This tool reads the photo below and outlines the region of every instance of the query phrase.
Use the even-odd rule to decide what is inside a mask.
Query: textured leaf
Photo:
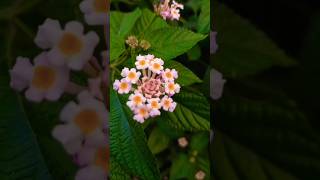
[[[215,26],[218,32],[217,39],[219,46],[219,50],[214,56],[213,66],[218,69],[227,77],[238,78],[245,76],[252,75],[267,69],[273,66],[281,66],[285,67],[295,65],[295,61],[289,57],[273,42],[261,31],[256,28],[246,20],[237,15],[231,10],[225,6],[218,3],[216,3],[214,7],[215,17]]]
[[[190,162],[188,155],[184,154],[179,154],[173,161],[173,162],[172,166],[170,170],[170,179],[174,180],[183,179],[187,179],[189,180],[194,179],[194,176],[196,172],[196,169],[195,164]]]
[[[0,179],[51,179],[38,145],[35,135],[33,133],[21,103],[20,99],[9,86],[9,79],[7,71],[2,66],[0,72],[0,97],[1,101],[0,110],[0,148]]]
[[[140,9],[136,9],[135,11],[129,13],[115,12],[111,12],[110,15],[110,30],[113,34],[118,35],[121,37],[125,38],[132,29],[134,26],[137,20],[141,15],[141,11]]]
[[[166,28],[163,28],[152,31],[148,31],[145,36],[145,39],[149,41],[151,45],[150,52],[151,53],[158,57],[160,57],[166,60],[175,58],[176,57],[184,53],[185,53],[198,43],[198,42],[202,40],[207,36],[200,34],[198,34],[193,32],[182,28],[174,27],[170,27]]]
[[[110,112],[111,116],[110,121],[110,142],[111,156],[126,170],[131,174],[139,177],[143,179],[153,180],[159,179],[159,172],[154,158],[147,145],[145,135],[141,125],[131,119],[127,114],[130,110],[126,109],[125,110],[126,106],[122,106],[118,97],[118,96],[114,90],[111,90],[111,94],[110,105],[111,107]]]
[[[168,27],[167,23],[162,19],[154,13],[152,12],[148,9],[144,9],[142,10],[142,14],[140,17],[137,21],[132,31],[132,34],[141,37],[139,38],[143,38],[145,34],[145,33],[156,30],[161,28]]]
[[[123,171],[123,169],[111,156],[110,165],[111,169],[110,170],[110,179],[113,180],[128,180],[132,179],[130,177],[124,169]]]
[[[166,149],[169,145],[170,141],[170,138],[165,134],[164,134],[160,128],[154,128],[149,137],[148,141],[148,145],[150,149],[153,154],[157,154],[161,152]]]
[[[200,94],[185,92],[182,91],[174,96],[174,99],[177,103],[176,109],[172,112],[167,112],[163,114],[161,119],[169,124],[173,127],[183,130],[190,131],[209,131],[210,127],[210,105],[207,101],[205,97]]]
[[[118,58],[125,50],[125,39],[120,36],[115,34],[111,32],[110,37],[110,62],[112,62]]]
[[[165,68],[176,69],[178,72],[179,77],[178,78],[176,81],[178,83],[182,86],[187,86],[196,83],[200,83],[203,81],[197,77],[193,72],[180,63],[176,61],[170,60],[171,61],[166,61],[164,65],[165,65]]]

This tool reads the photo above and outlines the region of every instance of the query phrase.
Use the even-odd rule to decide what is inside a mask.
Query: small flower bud
[[[148,41],[144,40],[141,40],[140,45],[141,48],[145,50],[148,50],[151,46],[151,45]]]
[[[195,157],[192,157],[188,160],[192,163],[195,163],[196,159]]]
[[[139,42],[137,38],[135,37],[137,36],[129,36],[126,41],[126,45],[127,44],[132,48],[134,49],[138,47],[139,46]]]
[[[180,147],[184,148],[188,146],[188,140],[184,137],[182,137],[178,139],[178,143]]]

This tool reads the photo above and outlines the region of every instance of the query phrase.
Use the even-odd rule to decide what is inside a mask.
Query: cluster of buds
[[[135,61],[136,68],[124,68],[121,73],[122,79],[120,80],[115,80],[113,87],[119,94],[127,94],[132,92],[129,97],[127,104],[134,114],[133,119],[141,123],[150,117],[154,117],[161,114],[160,109],[162,108],[163,110],[173,112],[176,106],[176,104],[171,97],[176,93],[180,93],[180,85],[174,82],[178,77],[178,72],[174,69],[164,69],[164,63],[162,59],[156,58],[152,55],[148,54],[149,55],[140,55],[136,57],[136,63]]]
[[[107,178],[109,153],[107,133],[107,126],[108,112],[106,108],[106,94],[104,90],[107,83],[108,76],[107,67],[107,51],[102,52],[103,63],[100,63],[94,56],[94,52],[100,40],[99,36],[96,32],[92,31],[85,33],[82,23],[75,21],[67,22],[63,28],[58,20],[50,19],[46,19],[44,23],[40,25],[34,41],[37,46],[42,49],[42,52],[32,60],[25,57],[18,57],[16,63],[10,71],[11,79],[10,85],[14,89],[21,92],[24,91],[27,100],[38,103],[44,100],[54,101],[58,101],[65,92],[73,95],[77,95],[77,101],[68,102],[62,109],[59,117],[61,124],[56,125],[53,129],[52,136],[62,144],[67,153],[74,157],[74,161],[81,167],[77,173],[75,178],[76,180],[91,179],[101,180]],[[106,0],[83,0],[80,5],[80,9],[84,14],[86,22],[90,25],[102,25],[106,27],[108,22],[106,20],[108,8]],[[72,71],[84,71],[89,75],[88,86],[84,87],[70,81],[70,75]]]
[[[133,49],[135,49],[139,47],[146,51],[147,50],[151,47],[150,43],[146,40],[143,40],[145,39],[139,41],[136,36],[129,36],[126,41],[126,44]]]
[[[161,0],[160,4],[156,5],[154,5],[154,11],[158,14],[165,20],[179,20],[180,18],[180,10],[182,10],[184,9],[184,5],[176,2],[174,0],[170,3],[171,0]]]

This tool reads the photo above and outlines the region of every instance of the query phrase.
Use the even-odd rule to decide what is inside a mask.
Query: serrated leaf
[[[171,61],[166,61],[164,65],[166,69],[167,68],[174,69],[178,71],[178,75],[179,75],[178,79],[175,81],[182,86],[187,86],[196,83],[200,83],[203,81],[197,77],[193,72],[186,67],[180,63],[176,61],[170,60]]]
[[[162,115],[161,120],[169,124],[174,128],[183,130],[188,131],[210,131],[210,105],[204,96],[200,94],[181,91],[180,93],[175,95],[174,99],[177,103],[176,109],[172,112],[167,112]]]
[[[181,28],[177,27],[169,27],[167,28],[163,28],[152,31],[150,31],[146,32],[145,39],[150,42],[151,46],[149,53],[151,53],[158,57],[162,58],[166,60],[172,59],[184,53],[185,53],[198,43],[199,41],[203,40],[206,36],[204,35],[195,33],[186,29]]]
[[[237,15],[231,10],[222,4],[216,3],[214,7],[215,17],[215,26],[218,32],[217,39],[219,49],[214,56],[213,66],[221,71],[227,77],[238,78],[255,74],[274,66],[288,67],[297,64],[294,60],[286,55],[284,51],[280,49],[277,45],[268,38],[266,34],[259,30],[245,19]]]
[[[119,36],[125,38],[132,29],[137,21],[141,15],[141,10],[137,8],[137,9],[131,12],[127,13],[120,12],[116,11],[111,12],[110,15],[110,32],[113,32],[111,33]]]
[[[9,86],[9,76],[2,63],[1,65],[0,84],[0,97],[1,101],[0,110],[0,146],[1,144],[0,153],[0,169],[1,167],[0,176],[1,179],[51,179],[51,175],[49,173],[36,140],[36,138],[33,133],[19,98]]]
[[[111,157],[110,164],[111,169],[110,170],[110,180],[128,180],[132,179],[130,177],[124,169]]]
[[[170,139],[161,129],[156,127],[157,128],[154,128],[149,137],[148,141],[148,145],[150,149],[153,154],[157,154],[161,152],[166,149],[169,145],[170,141]]]
[[[131,117],[127,116],[128,109],[120,103],[118,96],[114,90],[110,90],[110,107],[111,105],[110,114],[111,115],[110,122],[110,144],[111,156],[127,171],[131,174],[144,179],[148,180],[159,179],[159,172],[154,158],[147,145],[147,143],[143,129],[137,122],[133,121]]]
[[[110,62],[114,62],[125,50],[125,39],[120,36],[113,33],[111,33],[110,36]]]
[[[145,34],[145,33],[156,30],[162,28],[169,27],[166,22],[154,13],[152,12],[148,9],[144,9],[142,10],[142,14],[140,17],[137,21],[134,28],[133,27],[132,34],[133,34],[141,38],[143,38]]]

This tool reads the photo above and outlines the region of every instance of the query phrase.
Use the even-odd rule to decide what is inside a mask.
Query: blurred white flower
[[[107,179],[107,174],[109,170],[109,157],[110,153],[109,152],[109,148],[106,146],[101,146],[97,148],[91,148],[85,147],[80,150],[77,154],[77,159],[79,164],[84,167],[79,170],[78,171],[76,175],[75,180],[103,180]]]
[[[161,101],[162,106],[163,110],[173,112],[176,107],[177,103],[176,105],[176,102],[173,101],[173,99],[167,96],[164,96]]]
[[[154,5],[154,11],[158,14],[165,20],[179,20],[180,18],[180,10],[184,9],[184,5],[176,2],[177,1],[173,1],[170,3],[171,0],[162,0],[164,1],[159,1],[161,2],[157,5]]]
[[[160,98],[154,98],[146,100],[148,101],[148,104],[147,105],[150,110],[150,116],[153,117],[157,116],[161,114],[160,110],[162,106],[161,107]]]
[[[84,35],[84,29],[83,25],[79,22],[75,21],[71,21],[67,23],[64,30],[61,27],[59,21],[50,19],[46,19],[44,23],[39,28],[35,39],[35,43],[42,49],[50,49],[48,53],[48,57],[50,62],[55,65],[66,65],[70,68],[74,70],[81,70],[83,67],[89,60],[92,56],[93,52],[99,41],[99,37],[95,32],[91,31]]]
[[[198,180],[204,180],[206,175],[205,172],[204,172],[200,170],[200,171],[197,172],[195,176],[195,179]]]
[[[216,100],[220,98],[221,98],[223,92],[223,88],[226,81],[223,77],[221,73],[214,69],[213,68],[210,72],[210,94],[212,98],[212,99]]]
[[[150,63],[149,68],[153,73],[160,74],[163,69],[163,64],[164,64],[163,60],[159,58],[157,58],[153,59]]]
[[[108,0],[83,0],[80,4],[80,8],[83,13],[84,13],[85,17],[85,21],[90,25],[106,25],[107,23],[107,17],[109,9],[109,3],[106,1]]]
[[[179,93],[180,91],[180,85],[176,83],[172,82],[167,82],[165,85],[165,92],[169,95],[174,95],[175,93]]]
[[[139,80],[141,73],[139,72],[137,72],[135,68],[131,68],[130,71],[128,68],[124,68],[121,73],[121,76],[125,78],[127,82],[131,82],[129,83],[133,84],[137,83],[138,79]]]
[[[167,68],[162,74],[162,77],[165,81],[170,82],[171,82],[178,78],[178,72],[174,69],[171,70]]]
[[[78,96],[78,104],[72,101],[65,105],[60,114],[60,120],[65,124],[58,125],[53,129],[52,133],[53,137],[62,143],[68,153],[73,154],[77,152],[81,149],[83,141],[89,147],[94,147],[98,146],[107,142],[107,138],[103,132],[103,128],[107,126],[108,113],[104,104],[100,101],[96,99],[87,91],[82,91]]]
[[[48,57],[46,51],[37,56],[34,60],[34,65],[31,64],[28,58],[18,57],[15,65],[11,71],[10,69],[11,80],[10,84],[12,88],[18,91],[21,91],[28,88],[25,93],[26,98],[31,101],[38,102],[42,101],[44,99],[54,101],[59,99],[63,93],[67,84],[69,81],[69,71],[67,67],[61,66],[56,66],[52,64],[48,61]]]
[[[184,148],[188,146],[189,143],[186,137],[182,137],[178,139],[178,143],[180,147]]]
[[[150,115],[149,112],[150,112],[150,108],[146,105],[140,105],[142,106],[137,106],[139,107],[135,108],[134,112],[135,114],[133,118],[135,120],[141,123],[142,123],[146,120],[144,119],[148,119]]]
[[[138,107],[144,105],[144,104],[146,100],[146,99],[141,93],[137,92],[134,92],[136,93],[130,95],[129,97],[129,101],[127,102],[127,106],[131,108],[129,109],[135,110],[137,106]]]
[[[139,70],[143,69],[147,69],[149,66],[149,64],[150,60],[145,56],[140,55],[136,57],[136,61],[135,64],[137,69]]]

